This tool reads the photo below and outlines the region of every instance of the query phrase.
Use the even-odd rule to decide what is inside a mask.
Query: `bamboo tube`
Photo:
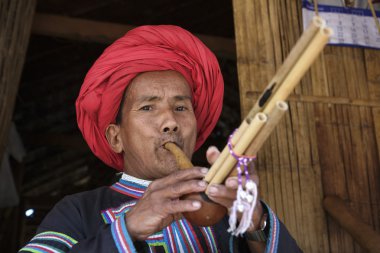
[[[266,140],[270,135],[279,122],[288,110],[288,106],[286,102],[282,101],[277,101],[275,106],[273,110],[268,116],[268,121],[258,134],[250,145],[247,149],[245,153],[245,155],[256,155]]]
[[[281,84],[278,84],[278,87],[276,91],[269,99],[264,106],[263,112],[267,113],[271,111],[275,105],[277,101],[285,100],[290,94],[306,72],[321,52],[328,41],[333,32],[330,28],[325,28],[320,30],[308,46],[306,51],[302,54],[298,60],[290,70]]]
[[[318,17],[313,17],[312,21],[308,27],[303,33],[295,45],[292,49],[287,57],[284,62],[277,71],[275,75],[269,83],[249,114],[255,115],[258,111],[259,112],[270,96],[270,95],[275,93],[290,71],[298,61],[301,55],[307,51],[311,42],[320,31],[325,26],[325,22],[322,18]]]
[[[287,65],[285,65],[279,73],[277,81],[284,78],[282,83],[273,85],[269,88],[273,95],[269,95],[264,104],[260,104],[260,98],[251,112],[254,113],[256,109],[264,108],[262,112],[269,114],[273,109],[277,101],[285,100],[290,94],[305,73],[323,49],[332,33],[332,30],[328,28],[320,28],[314,36],[311,32],[304,38],[296,49],[292,54],[291,60],[286,61]],[[217,164],[222,163],[221,167],[215,168],[215,172],[212,179],[209,182],[210,184],[215,183],[222,183],[225,178],[229,173],[227,170],[229,164],[230,171],[237,161],[233,162],[234,158],[227,154],[227,158],[223,156],[223,160]],[[239,154],[244,154],[245,151],[249,144],[246,146],[247,142],[253,141],[254,136],[246,133],[249,130],[247,130],[238,137],[245,142],[242,144],[236,143],[235,151]],[[300,49],[306,41],[308,44],[305,50],[302,51],[298,59],[297,56]],[[312,25],[310,31],[314,31],[314,25]],[[284,73],[285,69],[290,71],[288,73]],[[295,64],[292,66],[287,66],[291,64]],[[269,93],[265,92],[263,96]]]
[[[229,155],[229,150],[227,146],[226,145],[218,158],[211,167],[207,174],[205,176],[204,180],[209,183],[216,174]],[[234,135],[231,140],[232,145],[236,145],[243,133],[245,132],[249,125],[246,120],[244,120],[236,131]]]
[[[239,141],[234,148],[234,152],[238,154],[243,154],[249,145],[252,140],[257,134],[267,121],[267,116],[262,113],[257,113],[255,117],[246,130],[241,136]],[[236,163],[236,159],[229,155],[228,156],[222,165],[217,172],[217,173],[212,179],[209,184],[219,184],[223,182],[226,177],[230,172]],[[207,188],[206,194],[208,190]]]
[[[355,240],[366,250],[371,253],[376,253],[380,252],[380,234],[375,231],[368,225],[363,222],[358,216],[353,214],[351,210],[347,207],[342,199],[338,197],[334,196],[327,196],[323,201],[323,207],[334,219],[341,226],[349,233],[350,233]]]
[[[262,108],[263,104],[260,103],[261,100],[265,105],[266,100],[270,97],[262,98],[267,94],[272,94],[278,90],[280,85],[287,76],[289,72],[297,62],[302,54],[309,48],[308,46],[313,39],[320,33],[321,27],[325,27],[325,22],[322,18],[318,17],[314,17],[311,23],[302,35],[292,50],[282,66],[280,67],[275,76],[271,81],[260,97],[255,105],[250,111],[238,129],[235,133],[231,141],[232,145],[236,145],[241,137],[244,133],[255,116]],[[204,180],[210,183],[212,179],[218,172],[218,171],[229,155],[229,151],[227,145],[223,150],[216,162],[214,163],[205,177]],[[323,47],[325,44],[323,42]]]

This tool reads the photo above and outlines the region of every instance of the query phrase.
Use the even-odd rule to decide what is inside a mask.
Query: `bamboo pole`
[[[247,149],[245,153],[247,155],[256,155],[266,140],[278,124],[284,115],[288,110],[288,106],[286,102],[282,101],[277,101],[276,105],[272,112],[269,115],[267,125],[266,123],[265,128],[261,130],[253,141]]]
[[[285,78],[292,67],[296,64],[299,59],[300,55],[305,52],[308,47],[310,43],[315,37],[321,28],[325,26],[325,21],[319,17],[315,17],[300,38],[289,55],[286,59],[284,63],[279,69],[263,93],[264,94],[268,94],[268,91],[275,92],[278,90],[279,86],[278,84],[282,83]],[[236,145],[255,116],[259,112],[262,105],[257,103],[250,111],[245,118],[235,133],[231,141],[232,145]],[[218,170],[225,161],[229,155],[229,151],[227,145],[221,153],[219,157],[215,163],[211,167],[204,179],[207,182],[211,182],[213,177],[217,174]],[[259,101],[262,101],[262,95]]]
[[[258,133],[256,128],[254,133],[247,130],[251,128],[250,120],[254,115],[258,115],[262,111],[266,116],[273,112],[276,105],[277,101],[285,100],[290,94],[305,73],[323,49],[333,32],[330,28],[325,27],[324,21],[320,18],[316,16],[307,30],[301,37],[292,51],[263,93],[261,97],[252,109],[237,131],[238,136],[232,139],[232,145],[235,145],[234,150],[237,154],[245,154],[246,150]],[[209,185],[222,183],[237,162],[230,154],[227,147],[225,147],[220,157],[211,168],[209,172],[205,177],[205,181],[209,182]]]
[[[251,141],[257,134],[267,121],[267,116],[262,113],[257,113],[253,120],[242,135],[238,144],[234,147],[234,151],[238,154],[243,154],[251,142]],[[209,183],[209,185],[214,184],[219,184],[223,182],[226,177],[230,172],[236,163],[235,158],[230,155],[228,156],[222,165],[218,170],[216,175],[212,179]]]

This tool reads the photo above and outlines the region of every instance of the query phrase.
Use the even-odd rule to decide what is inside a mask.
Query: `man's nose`
[[[163,118],[163,122],[161,128],[162,133],[174,133],[178,131],[179,129],[179,125],[172,111],[168,111],[164,113]]]

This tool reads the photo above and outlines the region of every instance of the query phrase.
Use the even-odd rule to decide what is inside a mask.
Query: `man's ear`
[[[106,130],[106,138],[112,150],[117,153],[121,153],[123,150],[123,145],[122,140],[120,134],[120,126],[115,124],[109,124]]]

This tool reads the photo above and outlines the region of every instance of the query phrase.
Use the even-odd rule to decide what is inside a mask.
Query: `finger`
[[[236,198],[236,189],[227,188],[227,187],[223,185],[214,184],[210,186],[208,190],[208,196],[216,198],[225,198],[233,200]]]
[[[228,188],[237,189],[239,182],[237,177],[230,177],[226,179],[225,184]],[[249,179],[253,181],[258,187],[259,185],[259,178],[257,174],[250,174],[249,177]],[[242,186],[245,186],[246,182],[246,176],[242,177],[241,182]]]
[[[147,191],[155,191],[177,183],[193,179],[199,178],[199,179],[204,177],[208,171],[208,168],[195,167],[190,169],[181,170],[174,172],[168,176],[160,179],[158,179],[151,183],[148,188]]]
[[[172,214],[177,215],[178,213],[195,211],[201,208],[202,205],[200,201],[194,200],[184,200],[176,199],[174,200],[168,200],[163,203],[163,205],[162,209],[168,214]]]
[[[222,185],[213,185],[209,187],[208,196],[211,200],[228,208],[232,206],[233,202],[236,198],[236,189],[227,188],[226,186]]]
[[[207,149],[206,154],[207,161],[212,165],[215,161],[216,161],[220,154],[220,152],[215,146],[211,146]]]
[[[174,199],[179,198],[184,195],[192,193],[202,192],[206,190],[207,184],[205,181],[201,180],[190,180],[188,181],[181,181],[181,182],[169,185],[159,190],[152,193],[152,198],[157,199]]]

